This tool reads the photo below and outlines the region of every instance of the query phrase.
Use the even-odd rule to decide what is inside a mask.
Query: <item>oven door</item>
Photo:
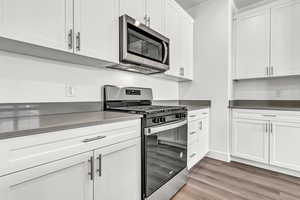
[[[130,17],[125,15],[120,18],[120,62],[125,63],[130,63],[143,65],[160,70],[161,71],[165,71],[169,69],[169,39]]]
[[[179,122],[166,125],[148,128],[145,128],[144,132],[145,136],[145,156],[144,165],[145,169],[144,176],[144,195],[148,197],[163,185],[184,169],[186,168],[187,160],[187,121],[183,121]]]

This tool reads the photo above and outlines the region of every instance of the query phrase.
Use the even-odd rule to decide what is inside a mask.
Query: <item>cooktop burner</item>
[[[152,113],[167,112],[179,110],[180,110],[185,108],[181,106],[168,106],[152,105],[149,105],[145,106],[136,106],[118,107],[114,107],[113,109],[126,111],[130,112],[143,113]]]

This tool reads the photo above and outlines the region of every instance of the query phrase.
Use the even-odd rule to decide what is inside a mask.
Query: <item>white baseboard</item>
[[[261,163],[253,161],[240,158],[232,156],[231,155],[231,160],[237,162],[242,163],[248,165],[254,166],[260,168],[261,168],[272,171],[278,172],[284,174],[290,175],[291,176],[300,177],[300,172],[292,170],[282,168]]]
[[[226,162],[230,162],[231,158],[230,160],[230,156],[229,154],[225,152],[215,151],[209,151],[207,155],[206,156],[213,159],[220,160]]]

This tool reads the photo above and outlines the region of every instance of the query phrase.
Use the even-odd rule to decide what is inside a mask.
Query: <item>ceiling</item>
[[[176,0],[184,9],[188,9],[197,5],[205,1],[210,1],[208,0]],[[247,6],[253,4],[264,1],[266,0],[234,0],[235,3],[237,8],[242,8]]]
[[[208,1],[206,0],[176,0],[184,9],[188,9],[197,5],[205,1]]]

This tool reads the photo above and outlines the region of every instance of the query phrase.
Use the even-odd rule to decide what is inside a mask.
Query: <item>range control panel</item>
[[[186,119],[187,117],[187,113],[185,112],[181,112],[179,113],[175,113],[168,115],[152,117],[153,118],[147,118],[146,121],[146,126],[148,127],[160,125],[177,121],[181,121]]]

